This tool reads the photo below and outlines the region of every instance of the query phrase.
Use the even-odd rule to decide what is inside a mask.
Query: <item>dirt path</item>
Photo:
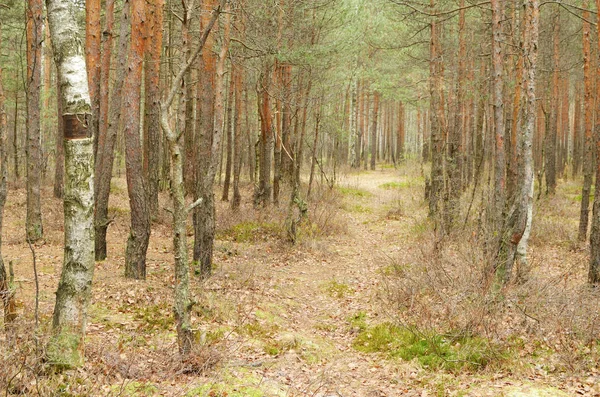
[[[273,286],[274,292],[263,293],[257,303],[258,310],[270,313],[259,320],[275,323],[280,332],[273,336],[281,351],[265,361],[261,374],[265,382],[287,388],[288,395],[343,396],[374,396],[419,395],[423,392],[407,381],[416,378],[418,370],[409,364],[390,363],[378,357],[359,353],[353,349],[352,343],[357,331],[352,325],[351,318],[362,315],[375,322],[385,321],[386,317],[379,298],[382,270],[401,258],[410,248],[411,240],[407,238],[412,224],[422,221],[426,214],[413,187],[419,181],[413,176],[401,175],[392,168],[381,171],[367,172],[349,177],[339,185],[344,198],[339,221],[346,224],[348,233],[330,236],[314,246],[303,244],[285,256],[283,263],[264,263],[255,265],[255,278]],[[276,256],[266,260],[281,259]]]
[[[109,230],[109,259],[97,264],[88,331],[87,360],[81,385],[83,395],[251,397],[280,396],[348,397],[353,396],[521,396],[561,396],[559,389],[538,389],[542,384],[561,385],[556,378],[542,378],[531,371],[526,374],[462,374],[457,376],[425,369],[417,363],[386,359],[378,354],[360,353],[352,345],[362,325],[378,324],[395,319],[394,309],[387,300],[385,273],[395,264],[411,263],[420,247],[416,235],[427,228],[421,171],[414,165],[398,169],[388,168],[351,174],[342,178],[334,193],[316,190],[311,210],[312,225],[305,225],[299,243],[293,247],[280,240],[281,230],[272,233],[273,224],[280,229],[285,209],[270,209],[256,214],[248,201],[238,216],[232,216],[226,203],[219,203],[220,235],[216,245],[214,276],[204,283],[194,279],[193,293],[196,301],[193,318],[199,343],[207,347],[198,359],[208,367],[202,374],[184,374],[178,369],[172,309],[172,268],[171,235],[168,215],[163,214],[154,228],[148,253],[148,278],[144,283],[123,279],[123,255],[128,229],[128,209],[124,180],[115,179],[110,209],[116,220]],[[50,321],[62,258],[62,238],[60,201],[54,199],[45,201],[46,242],[36,247],[41,285],[41,320],[47,325]],[[19,189],[8,199],[3,254],[15,262],[19,299],[26,317],[30,316],[33,298],[33,278],[30,253],[21,238],[24,222],[24,191]],[[509,390],[527,391],[533,383],[538,386],[537,394],[508,394]],[[245,234],[246,242],[230,238],[232,231]],[[260,226],[256,236],[239,226]],[[59,387],[51,380],[47,390]]]

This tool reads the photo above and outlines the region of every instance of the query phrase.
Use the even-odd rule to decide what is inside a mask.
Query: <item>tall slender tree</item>
[[[578,234],[578,241],[586,241],[589,221],[589,204],[593,174],[593,129],[592,125],[593,119],[593,106],[594,100],[592,91],[591,30],[589,21],[590,13],[587,9],[590,1],[586,0],[583,4],[584,11],[583,14],[583,51],[584,73],[584,154],[583,169],[584,179],[582,189],[582,197],[580,211],[580,216]]]
[[[43,232],[41,206],[41,198],[42,160],[40,98],[42,63],[43,21],[43,0],[28,0],[26,13],[27,71],[27,140],[26,151],[27,173],[27,208],[26,227],[27,239],[32,242],[36,241],[43,237]]]
[[[162,142],[160,130],[160,72],[163,38],[164,0],[147,0],[147,18],[146,56],[144,72],[145,101],[144,132],[144,174],[147,181],[148,199],[148,206],[151,214],[157,213],[160,172],[160,157],[162,149]]]
[[[590,235],[590,261],[588,275],[588,279],[589,283],[595,286],[600,284],[600,199],[599,194],[595,194],[593,204],[592,225]],[[595,120],[594,132],[595,154],[596,180],[595,191],[600,193],[600,117],[597,116]],[[600,114],[600,101],[597,99],[600,98],[600,84],[596,83],[596,114]],[[600,68],[596,67],[596,81],[600,82]],[[598,47],[597,62],[600,62],[600,42],[598,42]],[[597,26],[600,26],[600,12],[597,15]],[[596,0],[596,7],[600,11],[600,0]],[[600,39],[600,28],[597,28],[598,39]]]
[[[123,86],[127,71],[128,45],[130,34],[130,1],[125,1],[122,7],[119,37],[117,48],[117,63],[111,92],[109,94],[109,84],[112,35],[112,27],[114,11],[114,0],[107,0],[106,5],[106,27],[103,35],[105,39],[102,53],[101,98],[100,117],[99,121],[100,125],[97,157],[95,167],[95,260],[104,260],[107,256],[107,243],[106,238],[108,226],[110,222],[108,218],[108,206],[114,159],[114,153],[118,130],[120,124]]]
[[[140,140],[140,107],[142,70],[145,44],[144,42],[145,6],[144,2],[140,0],[134,0],[131,4],[131,37],[128,61],[128,66],[123,88],[123,126],[125,138],[125,158],[128,190],[131,213],[131,223],[125,258],[125,273],[126,277],[137,279],[146,279],[146,256],[150,234],[150,216],[148,208],[145,178],[143,173],[142,148]]]
[[[94,268],[94,218],[93,214],[94,194],[93,141],[87,122],[91,116],[91,109],[85,59],[82,47],[79,43],[83,42],[83,34],[78,26],[77,17],[79,10],[78,2],[74,0],[47,0],[47,6],[49,23],[54,52],[61,88],[63,131],[65,142],[64,241],[64,261],[57,291],[53,319],[54,334],[47,349],[47,356],[50,362],[61,367],[71,367],[80,365],[83,359],[82,351],[87,319],[86,313],[90,298]]]

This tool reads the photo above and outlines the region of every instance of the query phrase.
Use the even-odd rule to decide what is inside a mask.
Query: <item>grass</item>
[[[372,193],[368,192],[367,190],[351,187],[342,187],[340,186],[336,188],[341,194],[348,197],[361,198],[367,198],[372,197]]]
[[[484,368],[495,359],[501,357],[500,351],[483,338],[473,336],[445,335],[433,333],[425,333],[417,332],[388,323],[382,323],[363,330],[354,340],[353,346],[356,350],[366,353],[382,353],[391,358],[399,358],[406,361],[417,360],[422,366],[432,369],[453,372],[464,370],[475,370]]]
[[[270,237],[279,237],[282,228],[276,223],[245,221],[232,226],[227,229],[217,233],[217,238],[231,240],[240,243],[249,243],[267,239]]]
[[[373,213],[373,209],[369,207],[359,204],[353,204],[355,205],[351,205],[346,209],[350,212],[356,213],[369,214]]]
[[[367,315],[365,311],[359,311],[353,315],[348,318],[348,322],[349,322],[352,329],[358,332],[362,332],[366,330],[367,328]]]
[[[354,292],[351,287],[344,283],[340,283],[334,280],[332,280],[324,285],[323,287],[326,293],[330,296],[336,298],[341,299]]]

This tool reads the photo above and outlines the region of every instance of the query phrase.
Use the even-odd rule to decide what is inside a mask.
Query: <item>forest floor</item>
[[[599,356],[600,294],[585,288],[587,248],[575,242],[579,205],[577,182],[563,182],[557,196],[537,201],[528,280],[495,293],[481,280],[485,261],[478,237],[481,194],[465,193],[465,211],[472,196],[474,204],[466,229],[458,225],[455,234],[437,244],[423,197],[424,171],[414,163],[408,166],[342,174],[335,189],[315,188],[309,207],[309,219],[300,227],[298,244],[292,246],[282,238],[286,206],[255,211],[247,198],[240,212],[233,214],[226,203],[219,203],[214,275],[204,282],[193,276],[193,321],[198,349],[183,365],[178,358],[172,309],[173,266],[170,215],[162,209],[154,226],[148,256],[147,281],[130,281],[123,277],[123,256],[128,233],[128,208],[124,178],[114,180],[109,212],[115,217],[110,227],[108,260],[97,264],[89,317],[85,367],[57,375],[32,376],[36,371],[35,349],[24,330],[17,350],[3,353],[0,363],[0,383],[7,392],[32,395],[191,396],[318,396],[587,396],[600,395]],[[25,191],[12,189],[6,209],[2,256],[14,264],[21,326],[31,330],[35,287],[30,250],[24,242]],[[40,287],[40,346],[48,332],[62,260],[62,204],[44,189],[45,241],[35,246]]]

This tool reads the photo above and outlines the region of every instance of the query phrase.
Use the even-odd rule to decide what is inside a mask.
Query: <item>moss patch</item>
[[[444,335],[440,334],[415,332],[386,322],[364,330],[354,339],[353,346],[356,350],[368,353],[383,353],[390,358],[400,358],[406,361],[411,361],[415,359],[422,365],[428,368],[446,370],[452,372],[456,372],[464,369],[473,370],[484,368],[494,360],[502,357],[501,351],[482,338],[471,336]]]
[[[324,291],[330,296],[336,298],[341,299],[355,292],[351,287],[344,283],[342,283],[332,280],[323,286]]]
[[[46,358],[48,363],[57,370],[61,370],[72,369],[81,366],[83,363],[83,358],[79,350],[81,339],[79,335],[71,332],[64,331],[53,336],[48,343],[46,351]]]
[[[217,238],[223,240],[229,240],[241,243],[257,242],[257,241],[266,239],[269,237],[279,237],[282,228],[276,223],[263,223],[248,221],[249,222],[244,222],[234,225],[227,229],[217,233]]]
[[[342,195],[351,197],[360,198],[368,198],[372,196],[372,193],[369,192],[363,189],[348,187],[337,187],[337,189]]]

